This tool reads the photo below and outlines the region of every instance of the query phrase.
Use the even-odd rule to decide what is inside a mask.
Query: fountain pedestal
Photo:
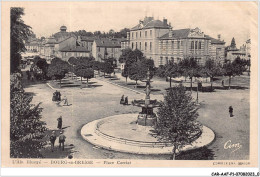
[[[135,100],[131,103],[135,106],[142,107],[142,112],[140,112],[137,118],[137,124],[143,126],[152,126],[156,125],[157,120],[157,116],[156,115],[153,111],[153,108],[158,107],[160,107],[160,102],[159,102],[156,100],[150,100],[151,85],[150,84],[150,72],[148,69],[147,75],[147,79],[143,82],[146,82],[145,94],[146,92],[145,100]]]

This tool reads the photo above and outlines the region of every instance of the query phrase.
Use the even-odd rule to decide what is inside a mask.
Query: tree
[[[81,77],[81,84],[82,82],[82,77],[85,78],[87,78],[87,83],[88,85],[88,80],[94,77],[94,71],[93,69],[88,67],[85,65],[76,65],[75,70],[75,74],[79,77]]]
[[[70,67],[68,63],[58,58],[54,58],[48,68],[47,72],[47,76],[52,78],[54,77],[56,79],[60,80],[60,88],[61,86],[61,81],[65,76],[65,75],[70,69]]]
[[[119,62],[121,63],[125,63],[128,58],[128,55],[133,51],[129,48],[125,49],[124,50],[123,48],[122,53],[119,58]]]
[[[170,87],[172,87],[171,82],[172,78],[179,77],[181,74],[181,70],[179,65],[175,63],[171,62],[169,62],[169,63],[165,65],[165,76],[170,78]]]
[[[181,85],[172,88],[168,90],[166,95],[164,97],[164,101],[161,106],[158,110],[158,121],[155,129],[158,136],[157,137],[159,141],[167,142],[173,145],[172,155],[173,153],[172,159],[176,159],[177,151],[180,151],[183,146],[190,144],[201,134],[201,126],[196,120],[198,117],[198,108],[192,97],[190,93],[185,93],[185,87]]]
[[[229,88],[230,90],[231,81],[231,77],[236,77],[234,76],[240,75],[245,71],[246,71],[245,63],[238,57],[231,63],[230,62],[225,64],[224,67],[224,75],[228,76],[229,78]]]
[[[104,72],[104,76],[105,78],[105,73],[108,74],[110,74],[114,72],[114,68],[112,64],[109,62],[103,62],[102,65],[102,71]]]
[[[236,49],[236,45],[235,38],[233,36],[230,47]]]
[[[31,27],[23,23],[25,22],[22,19],[23,14],[24,16],[24,9],[22,8],[16,8],[12,7],[11,10],[11,14],[10,18],[11,18],[10,38],[11,46],[10,44],[11,49],[10,54],[10,69],[11,73],[13,73],[17,71],[19,71],[19,67],[22,58],[21,53],[26,51],[25,45],[24,42],[28,40],[28,37],[32,34]]]
[[[181,67],[181,72],[184,77],[189,77],[190,79],[190,89],[192,92],[192,82],[193,76],[194,78],[197,74],[198,76],[198,65],[195,59],[193,58],[187,58],[183,60],[179,63],[180,69]]]
[[[92,68],[97,71],[98,71],[98,76],[100,73],[100,62],[98,61],[94,61],[96,60],[92,61]]]
[[[40,108],[40,103],[36,105],[31,104],[32,97],[25,93],[21,83],[21,76],[18,74],[11,75],[10,90],[10,150],[10,157],[15,158],[38,158],[42,157],[39,151],[46,143],[42,141],[40,141],[43,137],[46,130],[45,123],[41,120],[41,116],[42,108]]]
[[[142,80],[146,78],[148,67],[143,63],[145,62],[139,61],[136,62],[131,65],[130,66],[128,70],[129,77],[131,80],[135,80],[136,82],[136,89],[137,87],[137,82],[138,80]]]
[[[205,65],[202,71],[207,77],[210,77],[211,85],[211,91],[213,91],[213,83],[214,77],[223,75],[223,71],[222,66],[218,63],[217,63],[212,59],[208,59],[207,61],[206,59]]]
[[[70,57],[68,61],[69,64],[73,65],[77,65],[79,61],[78,59],[74,57]]]

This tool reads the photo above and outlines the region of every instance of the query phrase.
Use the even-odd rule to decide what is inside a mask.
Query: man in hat
[[[54,146],[56,139],[55,131],[52,131],[52,133],[50,137],[51,146],[51,150],[53,153],[54,147]]]
[[[57,128],[60,129],[62,129],[62,116],[61,116],[57,119],[58,123]]]
[[[61,130],[59,138],[59,148],[62,148],[62,151],[64,151],[64,144],[66,137]]]

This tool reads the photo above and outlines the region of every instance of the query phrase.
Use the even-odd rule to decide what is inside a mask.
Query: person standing
[[[59,148],[62,148],[62,151],[64,151],[64,144],[66,137],[61,130],[59,138]]]
[[[53,152],[56,139],[55,131],[52,131],[52,133],[50,137],[51,147],[51,151]]]
[[[58,123],[57,128],[60,129],[62,129],[62,116],[61,116],[57,119]]]
[[[126,96],[125,99],[125,103],[123,104],[128,105],[128,96]]]
[[[230,117],[233,117],[233,107],[231,106],[230,105],[229,110]]]

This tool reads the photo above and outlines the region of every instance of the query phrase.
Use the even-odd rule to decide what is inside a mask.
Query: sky
[[[68,27],[68,31],[84,30],[93,32],[98,30],[107,32],[111,29],[118,31],[124,28],[131,28],[138,24],[140,20],[147,16],[152,16],[156,19],[163,20],[164,17],[170,22],[174,29],[193,28],[199,27],[202,32],[215,38],[220,34],[222,39],[226,42],[226,45],[230,45],[231,40],[234,36],[238,47],[242,45],[250,36],[250,29],[252,35],[252,28],[257,27],[257,18],[253,18],[251,17],[257,15],[257,5],[253,2],[163,2],[148,2],[142,1],[144,2],[28,2],[22,5],[25,9],[25,14],[23,17],[24,22],[31,27],[37,37],[47,37],[59,31],[60,26],[64,25]]]

